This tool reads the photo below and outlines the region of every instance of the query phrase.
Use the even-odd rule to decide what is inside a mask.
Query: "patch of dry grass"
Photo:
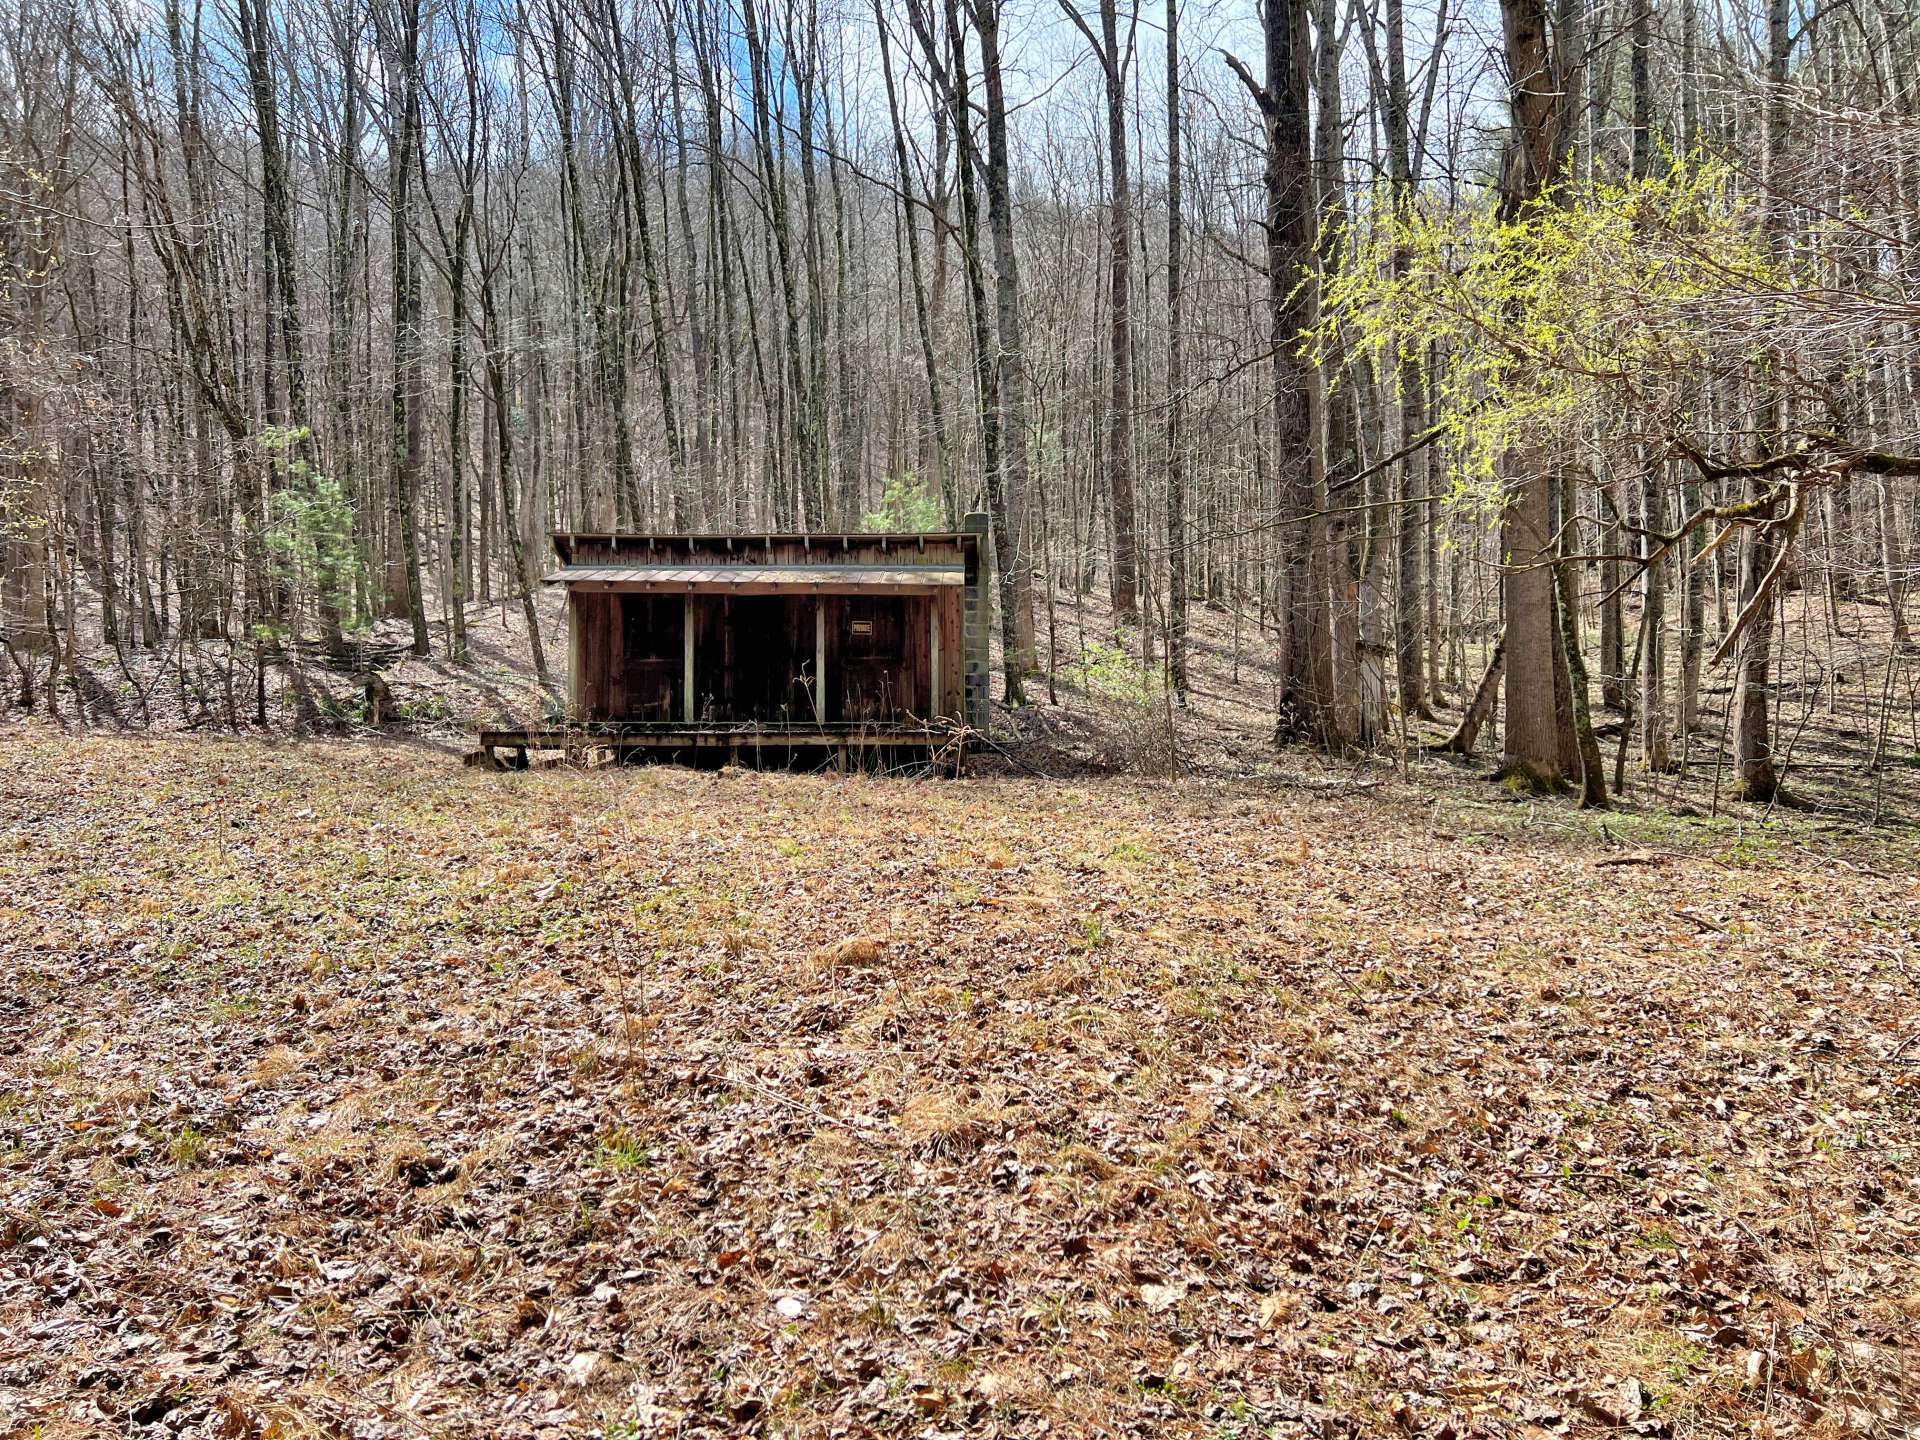
[[[402,1413],[433,1435],[960,1434],[1889,1434],[1914,1424],[1920,1091],[1914,1085],[1915,848],[1903,837],[1849,838],[1790,815],[1765,828],[1590,820],[1468,789],[1308,798],[1204,785],[895,782],[661,771],[487,775],[398,749],[123,740],[12,729],[0,756],[0,888],[8,907],[0,1014],[37,1017],[0,1063],[0,1263],[0,1336],[32,1335],[30,1355],[0,1349],[0,1396],[23,1422],[123,1434],[150,1403],[212,1434],[345,1434]],[[1660,863],[1598,865],[1632,847]]]

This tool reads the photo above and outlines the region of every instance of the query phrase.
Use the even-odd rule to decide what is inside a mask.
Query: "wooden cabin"
[[[984,727],[987,696],[988,599],[985,516],[972,515],[959,533],[783,535],[629,535],[560,533],[552,537],[559,567],[544,578],[568,592],[570,729],[620,749],[745,749],[826,747],[844,759],[849,746],[947,748],[959,726]],[[493,745],[511,745],[503,732],[493,732]]]

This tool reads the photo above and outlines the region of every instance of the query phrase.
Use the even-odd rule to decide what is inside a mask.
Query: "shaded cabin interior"
[[[969,516],[969,530],[936,534],[715,536],[555,535],[560,568],[546,578],[568,593],[570,714],[575,723],[625,734],[849,734],[886,738],[941,731],[983,721],[986,698],[986,597],[982,550],[984,523]]]

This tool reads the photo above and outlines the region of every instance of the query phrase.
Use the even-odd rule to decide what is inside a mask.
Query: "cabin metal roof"
[[[590,562],[565,565],[543,577],[546,583],[600,591],[694,593],[771,593],[846,594],[857,593],[928,594],[965,585],[965,567],[960,564],[810,564],[802,566],[767,564],[706,565],[694,564],[620,564]]]
[[[967,530],[948,532],[897,532],[773,533],[644,534],[603,532],[554,532],[550,538],[557,557],[564,565],[573,565],[577,549],[584,546],[631,553],[643,550],[650,555],[724,550],[728,554],[749,554],[756,550],[769,552],[775,547],[798,547],[809,557],[805,563],[814,564],[811,557],[857,549],[870,551],[876,545],[883,553],[895,549],[924,553],[928,546],[957,548],[966,553],[977,553],[984,537],[982,531]]]

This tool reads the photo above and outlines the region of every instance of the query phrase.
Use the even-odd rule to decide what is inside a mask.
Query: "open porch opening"
[[[571,586],[573,690],[577,718],[587,723],[628,726],[715,725],[777,730],[817,728],[924,726],[961,717],[964,701],[956,645],[961,619],[958,588],[947,587],[924,594],[854,593],[811,594],[737,593],[716,590],[672,592]]]

